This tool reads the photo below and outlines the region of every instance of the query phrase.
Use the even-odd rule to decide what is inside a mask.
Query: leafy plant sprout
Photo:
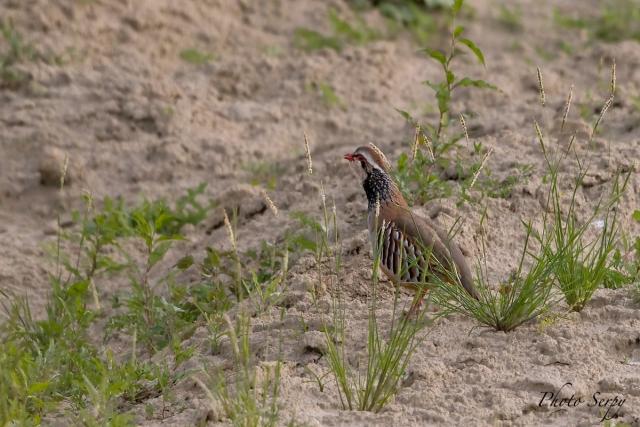
[[[462,7],[464,0],[456,0],[451,8],[451,28],[449,48],[446,52],[437,49],[425,48],[424,52],[441,66],[443,74],[440,82],[425,81],[424,84],[430,87],[435,93],[438,104],[439,118],[436,126],[421,123],[421,129],[427,131],[429,140],[433,142],[436,154],[442,153],[447,150],[447,145],[455,143],[459,138],[452,138],[453,142],[443,140],[443,134],[449,123],[450,104],[453,94],[457,89],[465,87],[473,87],[485,89],[496,89],[495,86],[483,80],[456,76],[452,68],[452,61],[462,53],[457,46],[462,45],[470,50],[482,66],[486,67],[484,55],[475,42],[463,36],[465,30],[463,26],[456,24],[456,18]],[[399,111],[405,118],[414,123],[418,123],[407,112]]]
[[[455,93],[461,88],[470,87],[482,89],[497,89],[495,86],[481,79],[457,76],[454,71],[454,59],[462,54],[461,45],[472,53],[480,65],[486,67],[484,55],[475,42],[464,36],[464,27],[456,24],[456,19],[463,5],[463,0],[456,0],[451,8],[449,46],[447,51],[428,48],[423,49],[427,55],[441,67],[442,77],[439,82],[427,81],[423,82],[434,91],[438,108],[438,122],[434,124],[420,122],[406,111],[398,110],[401,115],[416,128],[415,138],[412,142],[411,159],[405,154],[401,155],[396,166],[395,177],[403,194],[411,201],[423,202],[430,199],[448,196],[451,192],[449,185],[440,176],[440,171],[447,168],[451,161],[446,155],[463,136],[468,142],[468,134],[465,117],[461,114],[458,115],[464,132],[447,136],[451,112],[451,101]],[[466,184],[470,187],[476,182],[477,174],[483,166],[481,161],[469,175],[474,177]],[[463,166],[457,162],[456,169],[463,170]],[[427,153],[423,152],[422,148],[426,148]]]
[[[185,224],[199,224],[215,204],[198,200],[206,188],[203,183],[180,197],[171,205],[163,200],[145,201],[133,206],[107,198],[97,209],[89,192],[84,194],[85,208],[71,215],[76,226],[68,229],[59,228],[58,238],[50,250],[56,262],[51,277],[51,293],[43,318],[33,318],[27,299],[1,291],[3,299],[0,305],[7,319],[0,324],[0,394],[11,398],[0,403],[0,425],[18,421],[28,425],[40,423],[45,414],[58,413],[66,415],[73,424],[125,426],[132,425],[134,419],[121,408],[132,402],[140,402],[161,395],[161,408],[156,412],[153,405],[147,406],[147,416],[163,418],[167,404],[172,402],[172,386],[190,372],[176,369],[193,355],[195,347],[182,345],[184,338],[192,333],[198,319],[203,317],[211,334],[212,348],[223,334],[223,315],[233,304],[223,284],[205,277],[201,282],[182,284],[175,279],[176,273],[197,265],[191,255],[185,255],[170,267],[162,263]],[[288,253],[278,262],[279,252],[268,244],[259,254],[235,253],[228,258],[235,267],[236,256],[242,262],[241,281],[242,291],[263,308],[277,301],[285,285]],[[113,298],[113,310],[105,310],[105,302],[99,298],[101,280],[118,276],[129,281],[127,291]],[[129,357],[116,359],[109,345],[115,331],[121,332],[120,339],[128,339],[132,349]],[[201,267],[218,268],[226,257],[211,249]],[[164,348],[173,356],[170,363],[153,361],[152,356]],[[103,338],[93,336],[98,322],[106,326]],[[127,243],[138,240],[144,249],[139,252]],[[60,189],[64,188],[66,160],[61,175]],[[156,280],[149,274],[154,268],[160,275]],[[158,291],[158,286],[167,286],[164,292]]]

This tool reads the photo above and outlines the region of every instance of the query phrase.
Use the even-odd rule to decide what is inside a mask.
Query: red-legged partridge
[[[368,220],[369,236],[374,255],[379,253],[381,269],[394,284],[415,289],[431,274],[435,273],[445,280],[452,281],[452,274],[456,274],[465,290],[477,300],[478,295],[473,284],[473,277],[459,246],[449,237],[445,231],[430,220],[413,213],[390,175],[390,165],[383,153],[374,144],[359,147],[352,153],[347,154],[343,157],[351,162],[359,161],[366,175],[363,185],[368,201]],[[419,305],[424,294],[421,290],[421,296],[416,302],[411,311]],[[380,241],[381,247],[378,252],[377,246]],[[447,273],[443,274],[445,268]]]

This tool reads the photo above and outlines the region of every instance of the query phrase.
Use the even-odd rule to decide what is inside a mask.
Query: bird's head
[[[382,151],[372,143],[368,145],[359,147],[352,153],[348,153],[343,157],[351,162],[360,162],[362,169],[366,175],[362,183],[368,200],[370,209],[379,202],[383,202],[392,201],[401,206],[407,206],[391,175],[391,165]]]
[[[369,145],[359,147],[352,153],[345,154],[344,159],[348,160],[351,162],[359,161],[364,171],[369,175],[375,170],[381,171],[386,174],[389,174],[391,170],[391,166],[383,152],[371,142]]]

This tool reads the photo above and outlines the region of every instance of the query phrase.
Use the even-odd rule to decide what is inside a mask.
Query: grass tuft
[[[229,340],[234,360],[234,365],[237,369],[233,379],[228,379],[224,372],[218,371],[213,375],[209,374],[206,383],[197,377],[196,381],[207,395],[214,413],[220,405],[226,416],[230,419],[233,426],[244,427],[266,427],[278,425],[279,415],[278,399],[279,395],[282,361],[278,360],[273,367],[263,368],[262,376],[252,360],[252,354],[249,339],[251,330],[249,318],[241,313],[237,318],[234,326],[229,318],[225,316],[225,321],[227,329],[225,333]]]
[[[15,88],[28,80],[28,75],[16,67],[20,62],[34,60],[38,55],[36,51],[32,45],[25,42],[22,37],[16,30],[11,22],[2,20],[0,23],[0,34],[4,43],[7,47],[6,51],[0,51],[0,87],[5,86],[11,88]]]
[[[616,248],[619,232],[617,203],[625,191],[630,175],[623,177],[616,177],[610,194],[607,200],[601,200],[584,223],[579,223],[577,219],[576,194],[581,185],[585,172],[580,172],[575,181],[568,207],[563,209],[556,176],[552,178],[550,198],[552,213],[550,233],[553,244],[544,246],[544,259],[549,260],[560,258],[554,273],[558,286],[563,293],[567,303],[572,311],[581,311],[591,298],[596,289],[602,287],[611,270],[611,258]],[[592,229],[596,229],[596,237],[590,237]]]
[[[346,44],[362,45],[378,39],[380,36],[378,32],[367,25],[365,21],[359,16],[353,24],[341,17],[335,9],[331,8],[328,13],[328,17],[332,32],[332,35],[325,35],[316,31],[305,28],[297,28],[294,33],[294,45],[299,48],[308,52],[323,49],[331,49],[337,51],[341,51]]]
[[[424,46],[438,36],[443,29],[443,20],[438,12],[442,9],[446,9],[452,7],[453,1],[447,0],[440,1],[383,1],[376,4],[376,7],[384,17],[388,20],[387,24],[390,35],[396,34],[402,30],[408,30],[417,44]]]
[[[344,110],[346,106],[343,100],[336,92],[332,85],[326,82],[320,81],[313,81],[305,86],[308,91],[316,94],[320,99],[325,106],[329,108],[339,108]]]
[[[243,165],[243,169],[249,174],[249,183],[254,186],[263,187],[267,190],[272,191],[277,188],[279,179],[285,174],[286,170],[285,166],[277,162],[261,161],[255,161],[253,162],[249,162]]]
[[[197,264],[191,255],[182,256],[173,266],[162,262],[185,224],[197,224],[205,218],[212,205],[198,200],[206,187],[202,185],[190,190],[171,205],[162,200],[145,201],[130,208],[121,201],[105,199],[100,210],[96,209],[90,194],[85,194],[86,210],[72,214],[75,227],[60,230],[58,240],[51,251],[57,261],[51,277],[51,293],[43,319],[33,319],[26,298],[2,293],[6,320],[0,326],[0,394],[11,397],[0,403],[0,424],[32,425],[41,423],[45,416],[64,415],[76,425],[132,425],[132,419],[125,411],[130,403],[140,403],[151,397],[161,396],[161,409],[149,404],[147,416],[161,420],[165,415],[167,404],[173,404],[172,386],[187,373],[177,371],[178,367],[192,356],[195,349],[181,346],[182,341],[192,333],[199,318],[205,318],[212,331],[220,330],[224,313],[232,304],[229,285],[205,273],[221,266],[225,257],[212,248],[202,264],[205,276],[201,282],[182,284],[176,279],[178,273]],[[281,263],[275,260],[275,250],[266,247],[258,254],[235,254],[243,259],[240,281],[243,290],[263,304],[271,304],[280,293],[286,277],[288,258],[286,253]],[[106,278],[112,279],[128,279],[128,290],[115,297],[113,310],[107,311],[100,299],[100,283]],[[121,332],[118,339],[130,342],[132,350],[128,358],[116,360],[109,346],[111,335],[116,330]],[[152,356],[162,348],[168,348],[172,362],[153,362]],[[104,340],[95,337],[96,327],[107,324]]]
[[[345,305],[340,299],[334,300],[332,328],[325,326],[324,331],[329,367],[338,388],[341,405],[344,409],[380,412],[398,392],[405,377],[412,356],[421,341],[419,335],[428,324],[425,319],[426,308],[418,309],[415,315],[400,313],[399,306],[399,288],[396,289],[391,316],[391,324],[385,338],[378,320],[379,299],[378,292],[379,281],[378,274],[380,266],[383,232],[379,236],[379,243],[374,254],[372,285],[369,303],[366,356],[363,361],[364,368],[351,366],[345,345],[349,340],[345,326]],[[415,295],[414,303],[420,296]]]
[[[608,0],[601,2],[600,13],[594,17],[567,16],[558,9],[554,9],[554,21],[559,27],[570,29],[586,29],[592,39],[598,39],[607,42],[619,42],[625,40],[640,40],[640,10],[636,0]]]
[[[342,313],[334,312],[333,329],[325,328],[325,337],[329,368],[338,387],[341,405],[344,409],[380,412],[398,392],[405,377],[412,356],[421,341],[419,334],[428,325],[424,318],[425,311],[421,310],[416,319],[411,319],[402,313],[398,319],[393,320],[385,339],[376,313],[378,301],[374,290],[370,303],[366,352],[364,369],[350,365],[344,343],[348,341],[345,331],[344,312],[344,305],[334,310]],[[398,317],[398,297],[394,299],[392,318]]]
[[[546,165],[546,173],[543,181],[549,184],[546,200],[547,209],[542,216],[542,231],[535,231],[531,222],[525,223],[526,237],[518,268],[506,283],[501,283],[495,291],[488,280],[484,234],[482,241],[484,268],[478,266],[476,284],[480,297],[477,301],[463,291],[453,276],[439,281],[434,300],[446,309],[443,314],[455,312],[476,319],[479,323],[504,331],[509,331],[527,321],[546,313],[557,301],[555,288],[562,293],[571,311],[581,311],[591,298],[596,289],[605,285],[618,286],[630,278],[617,270],[623,265],[622,256],[617,248],[620,234],[618,219],[618,204],[627,187],[632,172],[616,175],[609,194],[604,195],[585,220],[580,222],[577,207],[577,196],[588,170],[577,155],[573,134],[565,150],[555,150],[546,143],[542,130],[538,122],[534,122],[534,128]],[[573,149],[579,169],[570,186],[568,206],[562,196],[559,173],[560,165]],[[537,71],[542,106],[545,106],[541,71]],[[564,124],[568,115],[572,94],[572,89],[567,100],[562,119]],[[615,64],[612,68],[610,104],[615,90]],[[604,114],[605,107],[593,127],[594,133]],[[531,251],[532,241],[538,249]]]
[[[618,173],[614,178],[609,195],[603,195],[586,219],[579,221],[577,197],[589,168],[579,158],[574,146],[575,135],[572,136],[566,149],[561,150],[553,159],[538,123],[535,123],[536,132],[547,167],[547,178],[550,185],[546,203],[550,212],[550,218],[546,211],[543,218],[545,236],[538,238],[543,250],[543,259],[552,260],[560,259],[554,272],[555,280],[571,310],[581,312],[596,290],[606,284],[620,283],[623,278],[616,272],[614,257],[620,234],[618,219],[618,203],[625,192],[631,175]],[[560,179],[558,173],[561,164],[573,148],[578,166],[578,171],[569,189],[568,206],[562,198],[562,192],[559,185]],[[610,85],[610,95],[594,125],[589,140],[593,137],[606,111],[613,101],[615,89],[615,61],[612,66]],[[563,116],[563,123],[566,118],[572,92],[570,91]]]
[[[480,299],[473,298],[462,286],[456,276],[447,276],[444,280],[435,278],[438,286],[434,294],[434,302],[444,308],[440,316],[458,313],[476,320],[482,325],[506,332],[511,331],[522,324],[548,312],[557,299],[553,291],[553,273],[556,266],[560,261],[561,254],[544,259],[541,253],[532,253],[530,248],[534,233],[532,223],[523,223],[526,230],[526,236],[516,271],[495,289],[488,277],[486,246],[484,233],[482,237],[482,263],[476,267],[476,288]],[[482,228],[486,219],[484,215],[480,223]]]
[[[517,6],[512,9],[504,5],[500,5],[498,18],[498,22],[506,29],[511,32],[516,33],[521,32],[524,28],[522,20],[522,12],[521,8]]]

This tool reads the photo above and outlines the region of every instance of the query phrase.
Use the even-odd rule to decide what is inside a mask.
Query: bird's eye
[[[364,160],[360,160],[362,161],[360,162],[363,169],[364,170],[366,170],[366,162]]]

